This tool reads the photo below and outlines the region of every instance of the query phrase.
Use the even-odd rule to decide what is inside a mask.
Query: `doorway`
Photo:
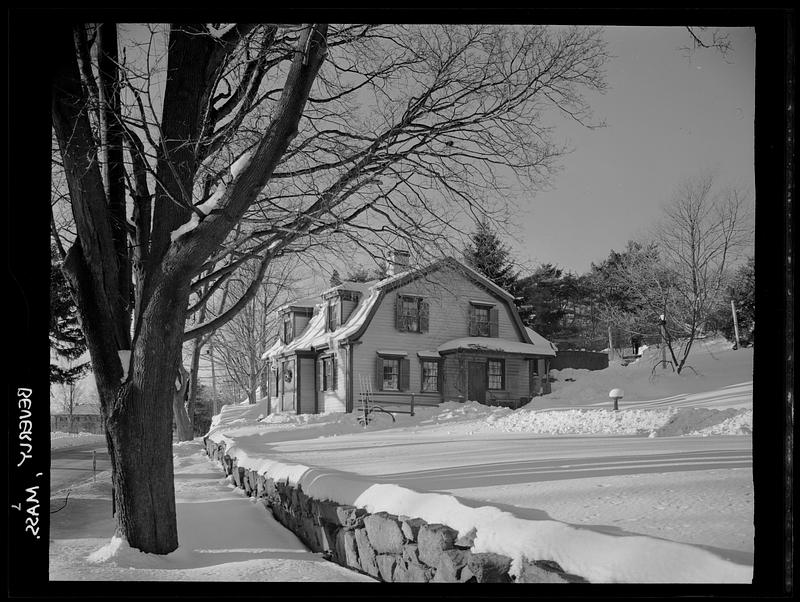
[[[486,399],[487,373],[487,368],[485,363],[479,362],[468,362],[468,400],[485,403]]]

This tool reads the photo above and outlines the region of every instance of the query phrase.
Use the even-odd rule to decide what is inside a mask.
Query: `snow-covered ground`
[[[180,548],[167,556],[144,554],[131,548],[122,540],[114,538],[115,522],[111,515],[111,485],[109,472],[103,473],[95,483],[89,483],[73,488],[65,507],[51,515],[49,559],[50,580],[55,581],[303,581],[374,581],[368,577],[342,568],[309,551],[293,534],[282,527],[260,503],[256,503],[234,488],[209,461],[203,450],[201,440],[174,445],[176,503]],[[63,506],[64,496],[51,500],[51,512]]]
[[[227,443],[242,465],[297,482],[311,495],[448,524],[462,531],[477,527],[476,547],[481,550],[557,561],[564,569],[598,582],[750,582],[753,556],[752,413],[752,349],[731,350],[728,343],[699,344],[689,361],[693,368],[680,376],[653,367],[659,352],[647,349],[640,360],[628,366],[613,365],[604,371],[566,370],[554,373],[553,393],[515,411],[472,403],[447,403],[438,408],[420,408],[414,417],[380,415],[365,429],[352,414],[264,416],[263,404],[228,406],[213,421],[210,437]],[[229,520],[253,521],[251,529],[281,528],[262,510],[231,489],[189,443],[175,447],[181,549],[165,558],[144,557],[115,541],[92,558],[103,562],[88,563],[85,558],[108,543],[114,526],[70,521],[64,533],[54,532],[55,576],[79,573],[86,579],[228,579],[294,579],[293,564],[284,576],[254,568],[267,552],[257,552],[254,566],[241,557],[212,563],[205,549],[225,549]],[[300,571],[309,580],[336,580],[359,577],[345,571],[326,575]],[[607,393],[612,387],[625,389],[619,412],[614,412]],[[241,506],[217,513],[218,506],[235,502]],[[96,536],[89,540],[82,533],[88,525]],[[92,485],[85,486],[87,499],[92,499]],[[262,542],[263,548],[290,548]]]

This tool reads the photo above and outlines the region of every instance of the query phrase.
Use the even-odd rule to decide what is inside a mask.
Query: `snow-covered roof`
[[[391,288],[407,278],[425,274],[428,270],[446,266],[462,269],[468,275],[485,284],[490,289],[508,299],[513,299],[508,293],[474,270],[457,259],[446,258],[423,268],[410,269],[383,279],[362,283],[346,281],[339,285],[327,289],[317,296],[305,298],[317,301],[314,315],[299,336],[286,345],[278,341],[262,355],[262,359],[270,359],[299,350],[310,350],[325,346],[334,349],[339,342],[344,341],[360,332],[384,290]],[[361,293],[361,297],[345,323],[332,332],[325,331],[325,316],[323,299],[327,294],[337,290],[353,290]],[[533,344],[505,340],[506,345],[524,345],[517,350],[507,352],[551,356],[555,356],[555,350],[550,342],[531,330],[527,333],[531,338]],[[296,301],[285,305],[281,309],[299,305]],[[477,343],[486,344],[487,338],[476,338]]]
[[[325,303],[318,303],[314,315],[306,326],[301,335],[287,344],[283,344],[279,340],[262,355],[262,359],[273,359],[279,355],[290,353],[297,350],[306,350],[326,345],[330,348],[334,348],[335,344],[356,333],[361,327],[369,315],[372,308],[379,298],[381,290],[407,275],[407,271],[385,279],[361,283],[348,281],[324,291],[317,299],[334,290],[354,290],[362,293],[361,297],[346,322],[333,332],[325,331],[325,313],[322,309]],[[295,305],[297,303],[290,303],[283,307]]]
[[[531,343],[537,346],[542,346],[544,347],[549,346],[552,350],[554,355],[558,351],[557,346],[553,343],[529,327],[525,327],[526,332],[531,341]]]
[[[468,351],[492,351],[515,354],[555,356],[555,353],[549,345],[541,344],[531,344],[515,341],[490,337],[464,337],[445,342],[437,348],[440,353],[451,351],[463,350]]]

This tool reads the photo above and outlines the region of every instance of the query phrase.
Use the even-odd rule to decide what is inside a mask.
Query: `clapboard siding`
[[[524,341],[516,326],[513,316],[506,302],[489,292],[458,272],[448,268],[444,268],[389,292],[384,296],[359,344],[354,348],[354,400],[358,399],[359,374],[371,377],[375,389],[375,359],[378,351],[388,350],[405,352],[410,361],[410,389],[406,394],[412,393],[419,394],[421,387],[421,366],[416,351],[434,350],[443,343],[458,338],[469,336],[469,322],[470,300],[493,304],[499,310],[498,323],[499,338],[516,341]],[[405,294],[420,295],[429,305],[429,331],[424,333],[402,332],[395,328],[395,310],[397,296]],[[446,369],[445,381],[449,375]]]

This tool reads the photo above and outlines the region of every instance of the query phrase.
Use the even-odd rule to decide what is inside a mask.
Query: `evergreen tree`
[[[553,339],[573,336],[577,331],[574,318],[581,306],[586,293],[580,279],[571,273],[567,273],[552,264],[546,263],[536,268],[530,275],[520,279],[520,287],[523,292],[522,306],[525,310],[520,313],[524,323],[546,337]]]
[[[342,280],[339,274],[338,270],[335,269],[332,274],[329,281],[329,286],[334,287],[339,285],[342,284]]]
[[[87,350],[86,344],[83,333],[78,322],[77,311],[70,293],[67,282],[61,270],[61,261],[55,245],[51,244],[50,291],[50,307],[49,330],[50,347],[58,356],[71,363],[79,359]],[[73,384],[89,369],[89,363],[85,362],[75,366],[65,367],[51,362],[50,367],[50,383]]]
[[[464,250],[464,259],[468,265],[484,275],[496,284],[514,296],[517,301],[518,309],[522,291],[520,287],[518,272],[514,268],[509,249],[502,241],[497,233],[484,220],[476,224],[476,230],[471,234],[470,239]]]

